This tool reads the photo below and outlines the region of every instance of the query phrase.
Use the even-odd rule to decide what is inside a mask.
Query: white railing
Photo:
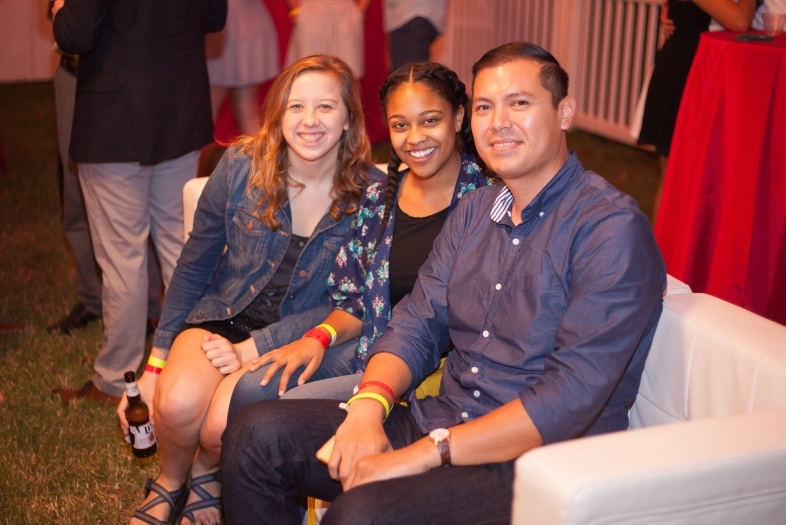
[[[632,143],[633,139],[628,131],[643,84],[652,66],[657,43],[658,17],[661,0],[451,0],[446,33],[438,58],[454,69],[468,86],[471,81],[471,66],[487,50],[509,41],[523,40],[535,43],[548,50],[561,62],[571,77],[571,93],[577,98],[578,108],[574,123],[576,127],[623,142]]]

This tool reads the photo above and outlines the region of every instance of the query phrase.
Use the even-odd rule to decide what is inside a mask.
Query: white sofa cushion
[[[664,300],[664,308],[645,368],[639,393],[631,412],[631,428],[751,412],[786,406],[786,328],[736,306],[705,294],[668,295]]]
[[[782,525],[786,520],[786,408],[776,410],[620,432],[569,441],[532,450],[517,460],[512,521],[514,525],[598,525],[604,524],[651,525],[727,525],[735,524]]]

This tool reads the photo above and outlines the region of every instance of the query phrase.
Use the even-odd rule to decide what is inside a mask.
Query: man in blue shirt
[[[648,223],[633,200],[581,166],[565,139],[575,110],[575,100],[567,94],[568,76],[548,52],[529,43],[510,43],[487,52],[473,68],[472,130],[480,156],[504,183],[468,193],[443,228],[410,296],[398,303],[386,332],[374,346],[357,395],[348,402],[348,415],[329,401],[280,401],[251,405],[228,423],[222,458],[227,523],[298,523],[297,494],[306,494],[333,501],[322,523],[510,523],[514,459],[534,447],[581,436],[627,429],[627,411],[634,400],[661,310],[666,271]],[[442,352],[451,341],[456,348],[446,360],[439,396],[416,401],[410,394],[438,364]],[[315,452],[335,431],[335,442],[326,468],[314,458]],[[409,408],[393,404],[393,398],[409,397]]]

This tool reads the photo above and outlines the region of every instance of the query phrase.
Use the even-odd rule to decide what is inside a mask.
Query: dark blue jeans
[[[315,451],[334,434],[346,415],[333,400],[279,400],[254,403],[246,406],[230,421],[224,434],[221,461],[225,517],[228,524],[264,523],[298,525],[301,520],[298,502],[302,494],[333,502],[323,520],[323,525],[348,524],[418,524],[449,523],[454,525],[508,524],[511,516],[513,462],[470,467],[446,467],[433,469],[420,475],[367,484],[343,493],[340,483],[330,478],[326,467],[315,458]],[[424,437],[407,408],[396,405],[384,426],[388,438],[396,450]]]

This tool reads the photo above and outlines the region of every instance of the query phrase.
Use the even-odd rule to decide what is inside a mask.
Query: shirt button
[[[298,244],[300,248],[303,248],[305,245],[306,244],[302,241],[298,241],[300,242]]]
[[[270,300],[266,300],[266,303],[268,307],[272,307],[273,304],[272,303]]]
[[[467,417],[468,419],[468,413],[466,412],[462,412],[461,416],[466,419]]]
[[[518,245],[520,241],[518,240],[520,239],[513,239],[512,243],[515,245]]]
[[[480,396],[481,395],[479,390],[475,390],[473,393],[473,394],[475,398],[479,398]]]
[[[489,336],[489,332],[486,330],[485,329],[482,333],[482,335],[484,338],[488,338]]]
[[[496,283],[495,289],[497,290],[501,290],[502,286],[502,285],[498,283],[497,285]]]
[[[305,270],[301,270],[299,273],[299,277],[302,278],[306,278],[308,274],[307,273]]]
[[[289,298],[290,299],[294,299],[295,297],[294,295],[290,295]]]
[[[479,370],[478,367],[474,367],[474,365],[471,369],[472,372],[474,373],[478,373]]]
[[[543,217],[544,216],[544,212],[541,211],[539,214],[540,217]]]

